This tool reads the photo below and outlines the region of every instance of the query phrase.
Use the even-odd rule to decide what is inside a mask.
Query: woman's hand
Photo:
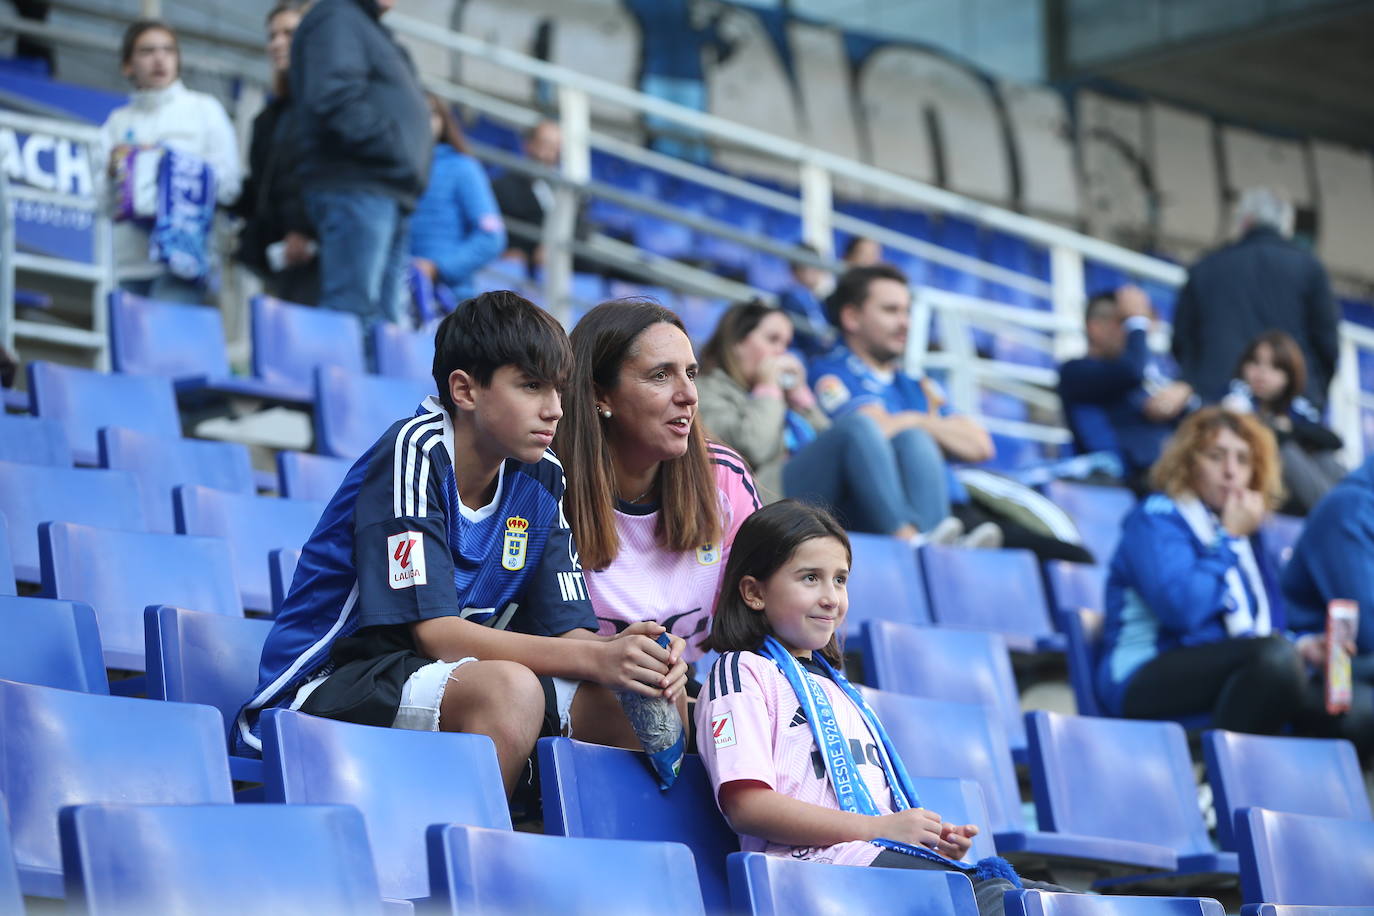
[[[671,635],[669,648],[660,647],[655,640],[666,630],[654,621],[643,621],[632,624],[623,631],[603,643],[603,659],[599,683],[611,689],[630,690],[643,695],[673,699],[686,688],[687,664],[680,659],[686,644],[679,638]]]
[[[1248,489],[1232,490],[1227,493],[1220,516],[1223,527],[1235,537],[1248,537],[1260,527],[1266,515],[1265,499],[1260,492]]]

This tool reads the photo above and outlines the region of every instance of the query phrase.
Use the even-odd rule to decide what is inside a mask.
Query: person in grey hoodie
[[[379,320],[399,321],[402,317],[410,215],[426,185],[434,144],[429,124],[429,111],[415,67],[408,54],[379,21],[397,0],[319,0],[301,20],[291,46],[290,88],[295,104],[300,155],[297,172],[319,244],[321,287],[319,306],[357,314],[366,327]]]

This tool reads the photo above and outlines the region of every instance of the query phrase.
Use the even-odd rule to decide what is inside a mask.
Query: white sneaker
[[[965,527],[961,520],[953,516],[948,516],[942,520],[932,529],[924,535],[924,542],[929,544],[942,545],[954,545],[964,535]]]
[[[1002,530],[995,522],[985,522],[977,526],[959,541],[959,546],[966,548],[985,549],[997,549],[1003,545],[1004,539]]]

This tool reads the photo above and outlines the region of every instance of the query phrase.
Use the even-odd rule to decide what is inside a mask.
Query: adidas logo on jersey
[[[796,712],[789,723],[789,727],[796,727],[802,725],[807,724],[808,720],[802,708],[798,707]]]

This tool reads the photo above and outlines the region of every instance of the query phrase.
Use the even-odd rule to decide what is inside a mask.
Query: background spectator
[[[432,94],[427,94],[431,128],[437,145],[426,191],[417,204],[411,227],[411,251],[416,267],[432,281],[445,287],[457,302],[467,298],[475,293],[472,275],[483,266],[498,257],[506,244],[505,228],[485,172],[479,162],[468,154],[466,141],[448,106]]]
[[[1289,514],[1304,515],[1346,474],[1335,453],[1342,447],[1341,438],[1323,424],[1321,414],[1301,393],[1305,389],[1306,371],[1302,353],[1296,342],[1283,331],[1271,331],[1252,341],[1242,356],[1225,402],[1229,408],[1242,412],[1252,411],[1275,435],[1279,443],[1282,462],[1282,481],[1288,497],[1282,509]]]
[[[1193,392],[1186,382],[1171,381],[1166,368],[1149,348],[1148,336],[1152,320],[1151,307],[1147,295],[1137,286],[1125,286],[1113,292],[1096,295],[1088,303],[1084,322],[1089,351],[1085,357],[1069,361],[1060,366],[1058,389],[1067,421],[1079,452],[1107,451],[1120,457],[1126,482],[1139,490],[1150,466],[1156,461],[1179,416],[1193,403]]]
[[[830,293],[835,280],[826,270],[804,261],[793,261],[790,265],[791,279],[788,285],[778,292],[780,306],[793,325],[793,343],[803,356],[810,358],[822,355],[835,344],[835,332],[827,320],[821,298]],[[817,249],[807,243],[799,246],[814,255]]]
[[[848,242],[843,251],[842,260],[847,268],[874,266],[882,261],[882,249],[878,242],[866,236],[854,236]]]
[[[1317,407],[1324,407],[1337,362],[1339,316],[1324,268],[1310,252],[1291,243],[1294,216],[1291,204],[1274,191],[1253,188],[1243,193],[1236,210],[1237,241],[1208,255],[1192,267],[1177,303],[1173,333],[1173,352],[1182,376],[1206,403],[1218,401],[1226,394],[1231,372],[1248,343],[1268,330],[1285,330],[1301,347],[1309,372],[1306,395]]]
[[[508,169],[493,181],[492,187],[501,212],[508,219],[542,228],[545,214],[554,206],[554,189],[547,180]],[[560,125],[555,120],[541,120],[525,134],[523,145],[525,157],[551,170],[558,170],[561,156],[562,135]],[[506,254],[523,259],[531,268],[542,264],[543,254],[540,240],[512,234]],[[579,206],[577,236],[584,235],[582,212]]]
[[[290,87],[298,112],[297,128],[302,141],[297,174],[320,246],[321,306],[354,313],[368,326],[378,320],[401,321],[405,299],[405,269],[409,252],[409,217],[429,175],[433,146],[429,112],[414,66],[404,49],[379,22],[396,0],[319,0],[302,19],[291,48]]]
[[[113,233],[115,267],[124,289],[160,300],[187,302],[204,301],[203,277],[189,278],[172,273],[166,263],[150,257],[150,237],[156,230],[167,194],[157,191],[159,171],[165,168],[166,149],[185,156],[186,164],[208,166],[211,193],[202,206],[227,205],[237,199],[242,181],[235,134],[222,105],[214,97],[187,89],[180,80],[180,51],[175,33],[165,23],[144,19],[128,26],[121,45],[122,73],[134,87],[129,103],[114,110],[101,128],[101,147],[97,161],[107,163],[102,173],[107,179],[107,205],[118,214]],[[207,264],[211,255],[208,232],[203,239],[189,240],[200,246],[195,253]],[[139,157],[139,151],[164,150],[161,157]]]
[[[300,144],[293,127],[293,106],[289,83],[291,42],[308,2],[287,2],[276,5],[267,15],[268,53],[273,75],[272,95],[253,123],[249,151],[249,171],[236,212],[246,221],[240,236],[238,258],[263,277],[268,293],[281,299],[302,304],[315,304],[319,294],[317,246],[294,173]]]

